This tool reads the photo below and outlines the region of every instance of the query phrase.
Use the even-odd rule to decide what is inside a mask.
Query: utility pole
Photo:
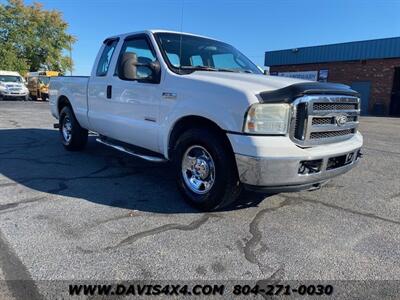
[[[72,62],[72,44],[71,39],[69,42],[70,46],[69,50],[70,54],[69,52],[70,56],[69,54],[70,60],[70,74],[72,77],[72,67],[73,69]]]

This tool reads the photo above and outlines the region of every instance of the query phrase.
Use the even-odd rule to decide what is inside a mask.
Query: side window
[[[114,39],[116,40],[111,40],[107,42],[105,46],[101,56],[98,63],[96,72],[96,76],[106,76],[112,57],[115,49],[118,43],[118,40]]]
[[[156,57],[153,51],[145,38],[136,38],[125,41],[122,47],[120,55],[120,59],[126,53],[136,53],[138,63],[147,64],[156,61]],[[137,66],[137,77],[140,79],[145,79],[152,75],[151,71],[148,67],[142,66]],[[117,67],[117,73],[118,71],[118,65]]]

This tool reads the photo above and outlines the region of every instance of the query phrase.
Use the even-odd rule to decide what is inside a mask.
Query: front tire
[[[220,135],[205,129],[189,129],[180,136],[174,148],[173,155],[173,160],[178,188],[184,198],[191,206],[204,211],[216,210],[227,206],[235,201],[238,197],[241,191],[242,187],[238,177],[236,165],[232,151],[226,141]]]
[[[59,120],[59,130],[62,142],[66,150],[71,151],[80,151],[86,146],[88,138],[88,130],[81,127],[76,119],[72,110],[68,105],[61,110]]]

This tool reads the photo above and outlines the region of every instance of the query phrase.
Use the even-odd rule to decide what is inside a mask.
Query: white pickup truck
[[[20,99],[25,101],[29,100],[29,91],[25,84],[25,80],[23,78],[18,72],[8,71],[4,71],[0,70],[0,100],[16,100]]]
[[[318,188],[328,180],[353,168],[359,161],[363,139],[357,129],[359,121],[360,103],[359,95],[347,86],[339,84],[322,83],[264,75],[251,61],[233,47],[220,41],[196,35],[159,30],[149,30],[110,37],[105,40],[98,54],[90,77],[57,77],[52,79],[50,85],[50,102],[52,114],[60,121],[54,126],[59,128],[62,142],[67,150],[75,151],[83,149],[88,140],[88,130],[98,133],[98,142],[138,157],[155,162],[170,161],[180,190],[183,196],[191,205],[204,210],[218,209],[232,203],[238,196],[242,187],[269,192],[295,191]]]

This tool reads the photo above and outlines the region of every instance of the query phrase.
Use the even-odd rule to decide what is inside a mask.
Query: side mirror
[[[161,67],[159,61],[154,61],[149,64],[149,68],[151,69],[152,73],[151,78],[152,82],[157,83],[159,83],[161,78]]]
[[[120,78],[124,80],[136,80],[137,78],[137,67],[136,69],[137,61],[137,56],[135,53],[127,52],[122,55],[121,62],[120,61],[118,73]]]
[[[126,80],[138,80],[148,82],[160,82],[160,72],[161,68],[158,61],[154,61],[154,62],[147,58],[143,57],[137,57],[136,53],[128,52],[123,54],[120,65],[119,70],[119,75],[121,79]]]

